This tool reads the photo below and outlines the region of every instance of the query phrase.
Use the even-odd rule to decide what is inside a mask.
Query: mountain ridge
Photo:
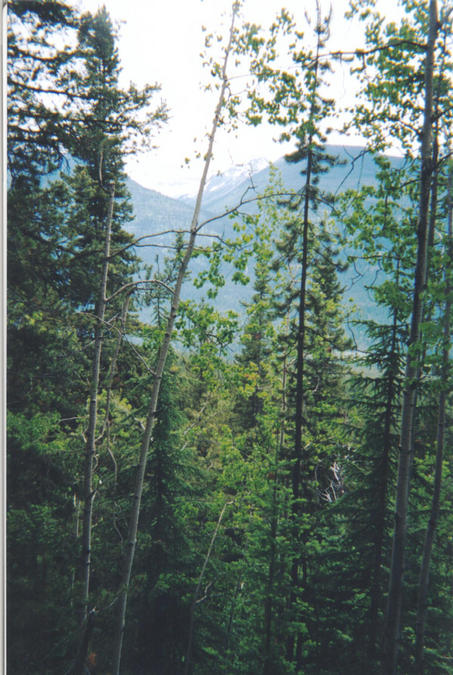
[[[142,186],[128,177],[127,186],[131,194],[135,217],[126,228],[137,238],[164,232],[158,240],[152,237],[136,251],[145,264],[152,264],[161,249],[174,241],[175,231],[189,229],[193,214],[194,199],[183,196],[178,198],[166,196],[159,192]],[[302,189],[304,179],[303,172],[306,162],[288,163],[284,157],[246,177],[240,167],[233,167],[227,172],[226,179],[222,184],[222,173],[214,176],[213,189],[207,191],[202,203],[200,222],[211,220],[205,232],[223,235],[230,221],[223,214],[241,203],[241,199],[248,190],[251,195],[262,194],[269,183],[272,167],[277,169],[286,188],[295,192]],[[326,146],[327,153],[338,156],[342,162],[320,176],[319,186],[324,192],[337,193],[341,190],[374,184],[376,180],[376,165],[372,156],[359,146]],[[358,282],[351,272],[342,273],[341,281],[345,287],[345,305],[351,297],[358,308],[358,314],[365,318],[372,318],[376,311],[370,309],[375,305],[371,302],[369,287],[374,279],[374,271],[371,267],[363,270],[363,277]],[[234,271],[224,266],[221,270],[227,282],[220,290],[214,304],[220,309],[227,307],[241,313],[245,302],[250,301],[253,293],[252,282],[246,287],[235,284],[231,278]],[[196,289],[186,281],[183,296],[199,300],[204,296],[204,288]],[[207,263],[200,257],[191,261],[192,276],[206,268]],[[241,206],[241,210],[252,212],[257,208],[252,198],[249,204]],[[395,156],[389,156],[392,166],[397,166],[404,160]]]

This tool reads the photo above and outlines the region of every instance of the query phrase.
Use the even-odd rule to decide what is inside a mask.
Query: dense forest
[[[166,85],[121,86],[117,30],[106,9],[83,14],[67,0],[8,0],[8,268],[7,661],[10,675],[59,674],[278,675],[453,674],[453,507],[451,316],[453,269],[453,213],[451,5],[445,0],[401,0],[402,18],[389,22],[371,0],[351,0],[348,18],[364,27],[362,48],[340,52],[329,49],[330,13],[318,0],[306,1],[307,23],[299,26],[284,8],[268,28],[243,21],[240,2],[232,2],[230,27],[223,36],[207,36],[205,58],[212,102],[212,126],[198,149],[203,170],[190,224],[133,236],[128,228],[134,217],[124,164],[129,156],[158,144],[160,127],[172,124],[163,97]],[[289,188],[275,169],[264,191],[247,190],[232,207],[203,222],[202,205],[218,129],[246,129],[265,124],[293,148],[284,158],[299,168],[299,186]],[[374,158],[374,179],[353,188],[326,191],[324,178],[340,161],[330,150],[329,130],[343,121],[345,138],[356,133],[368,141],[359,154]],[[348,110],[339,110],[328,89],[339,62],[355,82],[356,100]],[[345,299],[345,279],[360,275],[364,265],[371,271],[365,285],[372,311],[364,318]],[[240,312],[217,300],[227,278],[250,293]],[[230,78],[236,72],[247,73],[247,84],[237,95]],[[143,264],[143,249],[152,250],[155,264]],[[392,163],[387,155],[398,150],[402,161]]]

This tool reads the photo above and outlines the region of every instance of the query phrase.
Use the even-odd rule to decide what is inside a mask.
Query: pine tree
[[[74,57],[78,16],[72,7],[64,1],[50,0],[43,2],[36,0],[12,0],[8,5],[8,168],[12,187],[17,178],[38,181],[43,176],[61,166],[63,160],[64,138],[68,131],[62,111],[71,99],[71,95],[60,81],[62,73],[71,67]],[[63,46],[61,37],[65,38]]]
[[[89,411],[83,485],[84,507],[82,534],[82,612],[84,628],[75,665],[75,672],[83,672],[94,615],[90,605],[90,586],[92,551],[93,502],[96,492],[93,484],[99,432],[97,426],[98,399],[101,383],[102,354],[107,334],[106,327],[118,311],[119,294],[122,288],[129,288],[135,268],[134,257],[129,251],[133,239],[121,228],[130,217],[130,208],[125,183],[124,158],[128,143],[133,142],[139,133],[139,118],[144,108],[149,108],[150,98],[157,87],[147,87],[141,93],[132,86],[127,92],[119,88],[119,62],[115,41],[115,33],[107,12],[104,7],[95,16],[87,15],[82,17],[79,32],[79,44],[80,76],[72,75],[71,83],[79,98],[86,103],[80,110],[71,111],[75,118],[70,145],[72,156],[78,163],[67,180],[69,196],[67,234],[76,240],[69,267],[73,296],[71,300],[86,309],[85,316],[89,319],[94,304],[94,323],[89,320],[86,325],[94,337],[89,396]],[[140,132],[146,135],[151,123],[157,123],[165,118],[165,110],[160,106],[156,111],[147,112],[147,119]]]
[[[438,416],[436,428],[436,445],[435,472],[430,516],[426,528],[419,582],[416,624],[416,666],[418,674],[422,675],[425,669],[424,647],[428,592],[429,576],[435,531],[439,520],[445,440],[447,421],[446,408],[450,374],[450,354],[449,356],[451,325],[451,261],[453,251],[452,247],[453,179],[453,170],[450,162],[447,184],[447,197],[446,201],[447,221],[447,226],[445,250],[446,256],[444,267],[444,287],[445,299],[442,320],[441,366],[440,364]]]
[[[139,134],[166,118],[162,105],[151,111],[148,103],[157,86],[122,91],[118,86],[119,63],[112,26],[105,9],[95,17],[79,17],[64,2],[11,2],[9,50],[10,124],[9,135],[9,261],[10,409],[26,420],[35,420],[39,436],[39,415],[57,414],[72,446],[71,431],[79,429],[89,391],[89,367],[92,336],[96,337],[95,357],[98,375],[92,377],[92,409],[96,411],[100,368],[108,365],[108,349],[101,360],[102,341],[116,333],[123,300],[117,292],[131,280],[136,267],[131,238],[122,227],[132,215],[124,184],[124,153],[134,151]],[[73,484],[81,466],[71,466],[72,476],[60,478],[67,497],[67,509],[73,516],[80,490]],[[71,620],[56,622],[67,636],[57,652],[70,651],[69,642],[75,631]],[[10,462],[10,483],[20,483],[21,462]],[[10,431],[10,448],[23,446],[15,424]],[[112,226],[112,255],[102,252],[107,241],[106,224]],[[104,181],[117,183],[115,209]],[[48,465],[58,471],[58,463],[49,441]],[[65,553],[69,568],[61,578],[74,575],[73,560]],[[107,317],[98,306],[113,296]],[[38,498],[53,507],[52,490],[46,495]],[[30,509],[41,509],[42,504],[31,496]],[[14,606],[16,580],[12,580],[10,597]],[[15,500],[11,501],[9,517],[15,519]],[[74,595],[74,577],[65,583]],[[60,48],[62,34],[71,46]],[[79,545],[68,532],[66,542]],[[90,438],[99,430],[92,422]],[[65,170],[59,177],[55,172],[60,168]],[[39,455],[45,457],[43,442]],[[16,554],[12,540],[12,560]],[[56,589],[61,579],[54,579]],[[97,317],[93,323],[92,308]]]
[[[177,275],[170,309],[164,333],[159,348],[154,373],[154,381],[150,397],[145,429],[141,446],[132,507],[129,523],[127,542],[122,569],[121,589],[117,607],[118,617],[113,649],[113,673],[119,675],[126,618],[127,602],[135,552],[140,510],[146,467],[159,398],[160,385],[168,354],[180,301],[181,289],[194,249],[198,232],[198,222],[204,190],[211,161],[215,137],[220,121],[228,83],[227,72],[228,61],[231,53],[234,36],[234,22],[240,5],[235,1],[232,8],[232,19],[227,44],[224,51],[223,65],[219,69],[221,80],[218,100],[215,111],[200,183],[190,228],[189,237],[184,252],[179,261]]]
[[[356,107],[357,119],[376,147],[384,148],[395,142],[406,150],[407,156],[413,160],[418,151],[418,138],[421,142],[416,180],[418,185],[417,234],[417,259],[413,275],[411,328],[407,339],[406,370],[401,419],[401,431],[397,496],[395,510],[395,526],[387,612],[384,652],[385,656],[383,667],[386,673],[396,672],[403,592],[403,579],[410,487],[410,470],[412,462],[416,403],[423,358],[422,333],[424,291],[428,275],[429,218],[431,187],[434,175],[435,147],[433,151],[434,109],[437,115],[449,116],[449,108],[443,93],[435,100],[435,83],[446,62],[439,39],[438,3],[432,2],[420,8],[408,1],[404,4],[406,14],[400,23],[385,25],[378,13],[372,11],[368,3],[360,3],[363,18],[367,19],[367,39],[369,50],[362,51],[362,67],[375,66],[373,79],[363,82],[364,104]],[[368,106],[371,101],[373,110]]]

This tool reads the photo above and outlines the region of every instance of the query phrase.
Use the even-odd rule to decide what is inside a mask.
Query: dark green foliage
[[[325,186],[343,175],[328,151],[325,121],[333,114],[333,102],[324,94],[331,67],[323,54],[329,26],[317,6],[313,49],[285,10],[266,34],[252,24],[236,37],[238,58],[251,57],[245,115],[252,125],[267,117],[295,147],[285,158],[299,168],[298,183],[286,188],[270,167],[270,182],[256,202],[222,221],[222,237],[202,238],[176,319],[176,336],[163,375],[145,480],[126,625],[122,672],[128,674],[209,675],[317,675],[382,673],[382,649],[395,502],[402,396],[417,242],[418,160],[414,142],[421,101],[427,2],[404,1],[405,20],[386,27],[365,0],[356,0],[355,14],[364,13],[369,44],[379,47],[357,61],[365,99],[355,109],[355,121],[378,149],[397,137],[408,154],[397,162],[374,153],[365,166],[377,166],[376,179],[333,200]],[[14,0],[9,3],[8,356],[8,671],[25,675],[71,673],[79,655],[89,673],[110,673],[116,606],[120,592],[130,506],[157,355],[164,333],[178,267],[185,252],[184,233],[158,240],[170,250],[142,271],[128,229],[149,236],[147,208],[137,187],[140,220],[135,225],[124,170],[125,157],[167,117],[164,106],[149,107],[157,86],[120,88],[115,29],[105,9],[82,16],[64,2]],[[415,411],[399,673],[416,673],[415,633],[421,562],[434,487],[439,391],[446,391],[445,446],[439,509],[430,564],[424,644],[424,675],[451,672],[453,604],[451,378],[439,355],[449,353],[449,339],[442,331],[451,251],[445,243],[451,207],[447,176],[448,144],[442,142],[451,114],[448,83],[447,17],[443,12],[435,83],[437,152],[431,191],[429,278],[424,293],[425,312],[420,341],[410,349],[421,356]],[[102,346],[94,448],[89,622],[82,622],[81,538],[84,507],[84,464],[95,336]],[[368,296],[367,316],[360,323],[361,353],[347,337],[343,285],[358,278]],[[115,189],[105,315],[101,326],[97,319],[111,184]],[[238,316],[221,293],[229,276],[248,291],[250,301]],[[151,221],[173,231],[185,227],[185,204],[173,203],[177,221],[163,222],[160,212]],[[276,57],[289,46],[293,67],[284,70]],[[140,304],[149,307],[146,325],[136,319]],[[224,195],[214,193],[209,207],[223,204]],[[227,103],[233,116],[240,100]]]
[[[180,510],[181,503],[192,498],[193,494],[183,477],[192,470],[190,452],[184,449],[184,439],[181,433],[187,423],[181,414],[181,399],[176,387],[176,379],[180,374],[174,354],[169,362],[162,388],[157,421],[154,434],[155,449],[147,465],[146,486],[141,517],[143,535],[137,552],[136,571],[141,583],[131,597],[131,612],[138,620],[132,620],[128,631],[131,648],[123,666],[133,672],[176,672],[185,649],[188,624],[188,607],[185,597],[190,587],[187,576],[190,572],[191,552]],[[142,394],[146,402],[146,388]]]
[[[8,200],[9,323],[8,382],[10,419],[8,491],[13,496],[8,505],[10,579],[8,593],[12,629],[9,633],[10,657],[15,672],[63,672],[73,658],[78,640],[80,507],[83,439],[85,432],[95,308],[100,280],[109,198],[105,186],[115,180],[117,201],[112,224],[112,259],[107,294],[112,295],[132,279],[136,268],[130,237],[122,228],[131,215],[123,170],[123,145],[137,135],[139,129],[166,117],[163,108],[139,117],[156,88],[115,90],[119,69],[111,23],[104,9],[95,17],[78,17],[61,3],[17,3],[11,8],[10,49],[16,60],[11,64],[10,85],[9,169],[10,177]],[[93,591],[97,596],[101,623],[117,581],[106,564],[112,552],[105,552],[101,535],[106,518],[115,526],[116,508],[106,501],[104,489],[115,487],[117,462],[112,446],[117,442],[122,452],[124,431],[116,431],[112,420],[121,420],[121,409],[128,406],[110,389],[118,383],[119,373],[106,377],[120,332],[126,330],[119,317],[124,298],[118,295],[110,305],[102,331],[105,344],[102,364],[110,405],[99,428],[99,455],[94,483],[99,509],[95,519]],[[58,433],[59,454],[39,420],[51,420]],[[20,572],[18,564],[27,537],[34,552]],[[56,47],[64,25],[73,46],[59,51]],[[64,114],[54,104],[48,88],[62,92]],[[25,25],[34,38],[24,44],[21,35]],[[28,488],[28,503],[17,503],[26,484]],[[57,178],[55,171],[61,164],[66,171]],[[124,362],[116,358],[116,368],[124,369]],[[23,601],[28,584],[30,603]],[[129,113],[117,113],[117,106],[128,109]],[[60,550],[54,560],[49,551]],[[70,161],[60,161],[71,152]],[[21,653],[24,670],[18,665]],[[107,536],[112,542],[112,527]]]
[[[61,111],[71,97],[60,81],[61,74],[74,55],[74,46],[77,24],[77,18],[73,8],[68,3],[55,0],[12,0],[8,5],[8,168],[13,183],[16,178],[25,176],[39,179],[61,165],[63,161],[64,141],[69,128],[62,120]],[[61,48],[56,46],[61,35],[63,35],[65,47]]]
[[[8,671],[26,674],[61,671],[64,667],[71,630],[75,629],[67,612],[72,603],[75,567],[72,553],[75,537],[75,517],[73,505],[75,490],[73,470],[75,464],[67,455],[67,434],[63,433],[58,415],[38,413],[33,416],[10,413],[8,424],[8,577],[7,614],[10,637],[8,647]],[[68,627],[66,634],[61,632],[61,625]]]

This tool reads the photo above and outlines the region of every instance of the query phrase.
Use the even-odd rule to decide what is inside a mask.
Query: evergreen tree
[[[266,34],[253,24],[238,33],[232,23],[223,66],[209,63],[222,81],[190,232],[178,232],[171,256],[142,272],[126,227],[132,216],[124,169],[126,155],[144,144],[167,115],[164,106],[150,107],[158,86],[120,88],[116,31],[105,8],[82,16],[61,0],[11,0],[9,21],[8,332],[8,669],[17,673],[110,672],[118,673],[287,674],[450,672],[452,640],[452,465],[446,449],[451,441],[450,340],[451,177],[448,183],[451,64],[448,8],[431,0],[404,0],[402,21],[385,23],[372,0],[352,0],[350,17],[365,20],[365,45],[351,67],[362,89],[350,119],[374,147],[376,182],[335,200],[322,189],[323,178],[336,162],[326,151],[327,125],[337,112],[327,96],[330,67],[326,51],[330,23],[316,0],[312,46],[284,9]],[[288,190],[274,177],[262,196],[243,200],[234,215],[235,239],[209,232],[209,245],[200,247],[200,210],[217,128],[230,113],[236,121],[242,104],[249,124],[270,120],[295,147],[286,159],[300,167],[300,189]],[[344,283],[355,280],[345,264],[346,257],[363,280],[372,310],[356,323],[362,354],[351,359],[351,342],[345,338]],[[254,285],[243,321],[215,298],[225,281],[224,263],[232,263],[234,281]],[[227,62],[232,51],[251,58],[246,96],[228,96]],[[193,255],[208,260],[192,281],[202,300],[180,299]],[[406,153],[398,166],[378,153],[396,145]],[[152,305],[150,325],[141,325],[136,314],[140,302]],[[288,52],[292,67],[282,65]]]
[[[18,179],[32,181],[31,185],[36,188],[40,178],[62,165],[65,144],[64,139],[68,132],[62,111],[72,98],[66,87],[62,86],[61,79],[62,73],[68,69],[74,57],[78,16],[69,4],[61,0],[10,0],[8,4],[8,60],[7,65],[8,93],[8,169],[12,187]]]
[[[36,420],[38,439],[40,415],[49,415],[50,428],[60,425],[59,432],[81,429],[90,387],[91,340],[95,332],[97,369],[99,373],[102,341],[108,336],[104,326],[118,322],[122,299],[116,295],[109,308],[110,316],[100,317],[99,305],[95,308],[98,324],[90,317],[103,278],[102,303],[130,281],[135,270],[135,256],[130,253],[132,239],[121,227],[132,216],[124,185],[123,159],[125,151],[133,151],[138,134],[166,117],[162,106],[141,116],[156,86],[124,92],[117,87],[119,67],[112,25],[104,9],[95,17],[85,16],[81,20],[62,2],[35,3],[16,2],[12,8],[10,26],[10,47],[11,55],[10,76],[9,195],[9,332],[10,342],[9,359],[10,411],[16,411],[16,419]],[[79,466],[72,466],[72,474],[60,478],[70,514],[79,500],[77,481]],[[48,492],[31,496],[28,510],[39,515],[45,503],[54,508],[51,487]],[[11,576],[9,608],[20,616],[18,591],[22,578]],[[72,557],[66,573],[54,581],[56,589],[70,575],[66,587],[77,595]],[[75,634],[73,623],[58,621],[67,638],[59,644],[58,658],[69,648],[70,636]],[[19,484],[23,459],[9,462],[9,483]],[[10,428],[9,450],[22,445],[17,423]],[[103,253],[107,224],[112,230],[113,255]],[[117,183],[115,209],[104,181]],[[72,47],[56,49],[63,30]],[[14,521],[19,505],[11,498],[8,517]],[[31,467],[35,461],[31,443],[18,457],[29,455]],[[48,463],[59,469],[50,443]],[[14,561],[17,551],[11,538],[10,560]],[[56,179],[55,170],[61,165],[67,171]],[[91,377],[97,394],[100,376]],[[32,35],[27,45],[22,37],[27,30]],[[44,529],[36,522],[36,532],[45,537]],[[65,542],[78,545],[69,532]],[[64,103],[62,114],[54,100]],[[37,452],[44,459],[44,443]],[[98,430],[92,423],[91,439]],[[56,423],[55,412],[63,419]],[[102,365],[109,363],[105,353]],[[55,530],[64,525],[56,522]],[[105,262],[110,262],[109,274]]]
[[[314,29],[314,49],[307,48],[289,16],[284,10],[271,29],[269,38],[263,38],[256,26],[249,26],[241,47],[252,54],[252,72],[256,79],[256,85],[250,89],[250,105],[247,115],[252,124],[259,123],[266,115],[273,124],[286,125],[282,140],[296,139],[296,150],[286,157],[289,162],[303,162],[301,188],[288,204],[294,212],[277,244],[280,255],[276,260],[275,267],[288,266],[290,278],[279,299],[281,313],[289,315],[291,324],[288,337],[289,355],[294,345],[294,369],[289,368],[289,409],[292,415],[293,428],[290,436],[294,445],[288,456],[291,464],[293,546],[291,567],[292,585],[288,600],[288,609],[292,622],[287,641],[287,661],[297,669],[308,666],[310,647],[314,640],[311,604],[309,600],[309,551],[314,514],[318,511],[319,493],[326,482],[331,462],[327,459],[335,446],[341,445],[328,423],[330,401],[339,381],[334,364],[337,356],[346,346],[342,333],[338,312],[341,290],[335,278],[336,269],[334,249],[317,213],[320,206],[332,206],[332,198],[318,188],[320,176],[337,162],[325,150],[324,123],[333,115],[334,103],[322,94],[330,64],[321,55],[328,39],[330,16],[324,17],[317,2]],[[284,49],[277,41],[288,34],[293,38],[290,51],[296,70],[282,70],[275,65],[277,49]],[[329,441],[319,455],[323,427]]]
[[[68,179],[69,193],[67,234],[76,242],[69,268],[73,303],[85,309],[86,327],[94,336],[89,395],[89,411],[83,485],[84,507],[81,569],[84,630],[76,660],[75,671],[82,672],[89,644],[88,634],[92,629],[93,613],[90,606],[90,582],[92,559],[93,502],[96,492],[93,483],[97,452],[97,402],[101,381],[101,361],[103,348],[107,335],[106,328],[118,312],[119,293],[123,287],[129,288],[132,280],[134,256],[130,252],[132,238],[121,228],[130,217],[130,208],[125,187],[124,154],[140,132],[146,137],[151,125],[165,118],[165,110],[161,107],[150,113],[140,128],[140,114],[149,104],[156,87],[147,87],[141,93],[132,86],[127,92],[119,88],[119,63],[113,26],[104,7],[94,16],[84,15],[78,32],[80,71],[78,78],[73,72],[71,82],[80,99],[86,103],[81,110],[74,111],[75,123],[70,149],[75,160],[79,162]],[[94,307],[94,324],[90,320],[92,304]]]

